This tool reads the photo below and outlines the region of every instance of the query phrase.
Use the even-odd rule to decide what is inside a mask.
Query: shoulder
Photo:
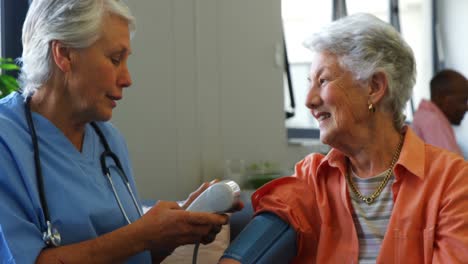
[[[430,189],[433,195],[434,196],[455,192],[462,190],[468,194],[468,162],[460,155],[438,147],[425,143],[422,152],[421,150],[414,152],[411,158],[413,160],[406,164],[417,163],[417,165],[405,166],[410,172],[418,177],[420,181],[413,181],[421,186],[427,186],[421,189]]]
[[[317,153],[312,153],[307,156],[302,160],[295,164],[295,171],[293,176],[283,177],[279,178],[275,180],[271,181],[260,188],[253,197],[260,197],[273,192],[279,189],[281,193],[292,193],[290,194],[299,193],[296,191],[290,191],[292,190],[296,190],[297,187],[301,188],[305,186],[304,183],[307,184],[316,173],[317,168],[325,157],[324,155]]]
[[[327,155],[325,155],[318,153],[312,153],[307,156],[302,160],[296,164],[295,169],[295,176],[301,179],[305,179],[307,182],[314,181],[316,177],[322,173],[327,171],[331,168],[343,171],[346,165],[346,158],[343,153],[342,153],[336,149],[331,149]]]
[[[415,134],[415,133],[411,128],[407,127],[406,129],[405,139],[398,163],[406,168],[414,174],[423,178],[435,171],[445,168],[446,169],[453,167],[466,166],[466,163],[461,156],[457,154],[425,142]]]
[[[463,207],[465,211],[468,199],[468,161],[459,155],[431,145],[426,145],[426,154],[424,176],[424,180],[422,181],[424,188],[430,192],[430,200],[434,199],[436,202],[440,203],[440,207],[450,208],[457,208]],[[466,220],[468,215],[464,215],[464,219]],[[450,205],[449,207],[445,206]]]
[[[434,170],[441,170],[447,172],[451,171],[452,173],[460,171],[460,172],[464,171],[466,177],[468,178],[468,161],[464,160],[464,158],[458,154],[436,146],[431,145],[426,143],[425,146],[425,164],[426,168]]]
[[[13,93],[1,99],[0,100],[0,128],[9,128],[5,125],[16,123],[20,123],[25,122],[24,107],[24,100],[23,96],[18,93]]]
[[[5,145],[10,146],[15,149],[20,148],[25,142],[23,141],[29,140],[29,132],[27,126],[25,114],[24,109],[24,98],[19,93],[13,93],[4,98],[0,99],[0,139]]]
[[[300,167],[304,169],[315,169],[323,162],[327,160],[325,155],[318,153],[313,153],[308,155],[307,156],[296,164],[296,168]]]

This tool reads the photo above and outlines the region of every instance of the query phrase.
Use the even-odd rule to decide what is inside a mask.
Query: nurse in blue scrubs
[[[109,121],[118,101],[122,99],[124,89],[132,84],[126,61],[131,53],[130,35],[134,28],[134,19],[126,5],[119,0],[33,0],[23,27],[23,43],[22,68],[20,76],[22,93],[13,93],[0,101],[0,220],[7,243],[16,263],[156,263],[162,260],[178,246],[198,242],[207,243],[212,241],[222,225],[228,221],[227,215],[187,212],[175,202],[159,202],[149,211],[140,217],[140,205],[125,140],[119,132]],[[195,192],[192,199],[200,192]]]

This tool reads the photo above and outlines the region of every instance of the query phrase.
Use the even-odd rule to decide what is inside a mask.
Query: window
[[[9,0],[0,0],[0,18],[1,54],[2,56],[15,59],[21,56],[22,51],[21,36],[22,29],[22,25],[24,21],[29,4],[29,0],[17,0],[13,1]]]
[[[291,76],[296,106],[294,117],[287,119],[285,123],[288,130],[288,136],[290,140],[296,138],[318,138],[317,124],[304,104],[308,88],[307,76],[312,53],[301,45],[303,40],[332,20],[332,1],[294,0],[282,0],[282,8],[283,26]],[[413,92],[413,104],[416,108],[421,98],[429,98],[429,82],[432,75],[431,19],[430,15],[431,7],[429,1],[419,0],[399,0],[400,24],[402,35],[412,48],[415,55],[417,66],[417,80]],[[363,12],[371,13],[383,20],[389,22],[389,14],[390,0],[346,0],[348,14]],[[285,106],[289,106],[289,96],[286,80],[285,83]],[[409,103],[406,112],[408,121],[412,121],[412,112]]]

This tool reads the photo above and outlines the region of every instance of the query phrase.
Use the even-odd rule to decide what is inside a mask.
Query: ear
[[[57,66],[62,72],[66,72],[70,71],[71,67],[70,50],[71,49],[65,46],[64,46],[62,42],[56,40],[52,41],[51,46],[52,56],[54,61]]]
[[[372,75],[369,85],[369,99],[370,103],[376,104],[380,102],[384,96],[388,89],[388,80],[386,74],[383,72],[377,72]]]

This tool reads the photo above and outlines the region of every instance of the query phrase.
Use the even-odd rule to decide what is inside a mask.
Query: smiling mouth
[[[320,114],[317,118],[318,121],[320,122],[326,119],[330,118],[331,114],[327,113],[322,113],[324,114]]]

